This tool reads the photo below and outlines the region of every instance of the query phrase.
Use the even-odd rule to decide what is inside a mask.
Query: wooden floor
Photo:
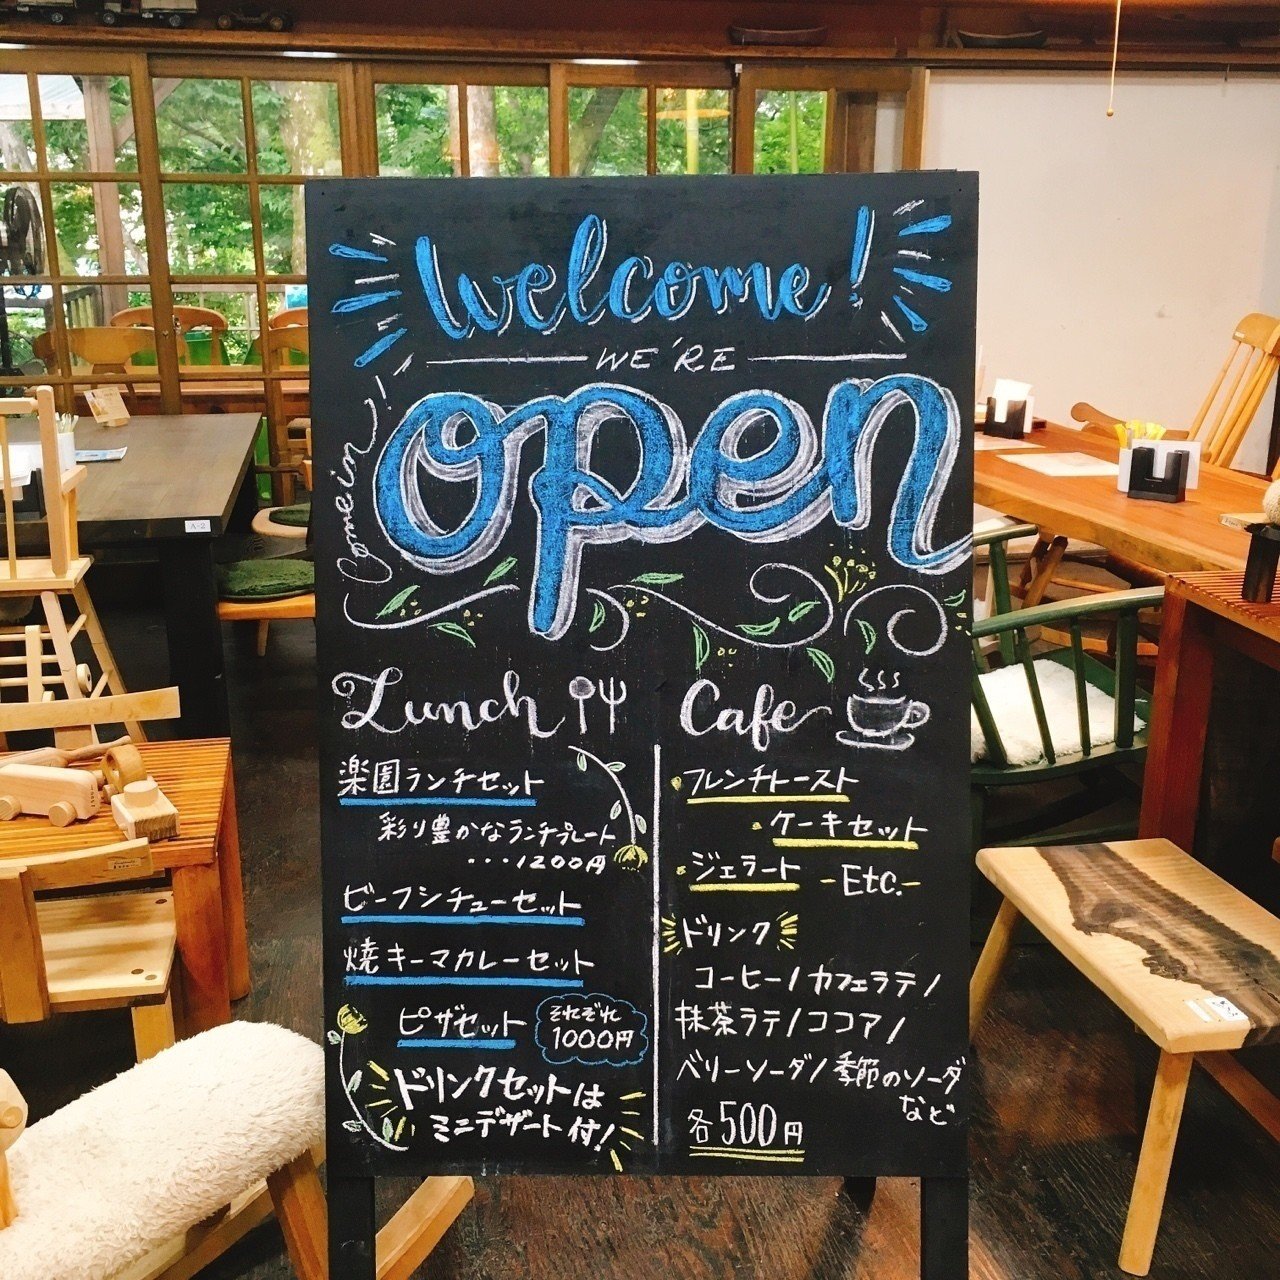
[[[976,1045],[971,1274],[981,1280],[1091,1280],[1120,1275],[1115,1259],[1154,1055],[1110,1006],[1045,946],[1019,946]],[[905,1280],[916,1273],[917,1189],[909,1183],[883,1181],[868,1215],[860,1212],[832,1179],[511,1179],[478,1181],[477,1197],[420,1273],[436,1280]],[[257,661],[248,635],[228,639],[235,756],[255,988],[236,1016],[278,1021],[318,1039],[321,1031],[313,639],[308,623],[274,627],[268,656]],[[1267,1280],[1280,1274],[1280,1151],[1201,1074],[1192,1083],[1152,1276],[1160,1280]],[[27,1090],[35,1118],[130,1064],[129,1020],[118,1015],[81,1015],[33,1028],[0,1028],[0,1061]],[[115,612],[107,624],[133,688],[163,677],[163,634],[157,617]],[[275,1224],[267,1224],[204,1274],[210,1280],[278,1280],[291,1276]],[[384,1213],[412,1187],[381,1183]],[[1250,1061],[1266,1073],[1274,1066],[1262,1049]]]

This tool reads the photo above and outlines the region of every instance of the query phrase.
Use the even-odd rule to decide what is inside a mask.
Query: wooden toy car
[[[46,815],[54,826],[63,827],[94,816],[99,810],[101,802],[96,780],[91,772],[84,770],[25,764],[15,764],[0,767],[0,820],[10,820],[22,814]]]
[[[216,26],[222,30],[259,28],[281,33],[292,28],[293,18],[289,12],[254,4],[245,4],[218,14],[215,20]]]

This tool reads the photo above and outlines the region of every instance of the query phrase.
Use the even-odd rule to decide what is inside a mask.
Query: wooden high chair
[[[122,1008],[131,1010],[137,1061],[141,1061],[176,1042],[172,989],[177,929],[171,890],[147,888],[88,896],[45,898],[51,892],[149,879],[156,874],[148,841],[137,839],[89,849],[40,854],[0,862],[0,1020],[11,1024],[43,1021],[55,1014]]]
[[[1230,467],[1280,365],[1280,317],[1252,312],[1241,319],[1235,328],[1229,353],[1186,433],[1187,438],[1200,442],[1203,461],[1223,467]],[[1107,432],[1124,421],[1085,402],[1073,406],[1072,416],[1078,421],[1103,427]]]
[[[22,689],[28,702],[51,700],[59,689],[68,698],[98,697],[105,691],[120,695],[126,691],[84,579],[93,560],[79,551],[76,490],[87,474],[84,465],[62,466],[52,388],[40,386],[29,397],[0,399],[0,480],[3,488],[5,553],[0,563],[0,598],[38,597],[44,623],[0,627],[0,697],[5,689]],[[47,557],[18,554],[16,504],[18,499],[9,450],[8,418],[33,414],[37,417],[49,549]],[[82,631],[87,637],[101,672],[95,680],[88,665],[77,662],[73,645]],[[93,740],[92,730],[77,728],[58,731],[58,745],[80,745]],[[67,596],[75,606],[70,622],[63,611]],[[128,725],[135,739],[146,738],[138,725]]]

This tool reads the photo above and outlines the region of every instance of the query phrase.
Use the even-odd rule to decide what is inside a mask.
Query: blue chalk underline
[[[584,981],[552,978],[506,977],[438,977],[416,976],[392,977],[357,975],[344,978],[344,986],[441,986],[544,987],[562,989],[581,989]]]
[[[344,925],[377,924],[408,925],[525,925],[584,926],[585,918],[580,916],[538,915],[493,915],[479,914],[466,916],[452,915],[396,915],[376,914],[364,915],[342,915],[340,923]]]
[[[513,1039],[402,1039],[397,1042],[397,1049],[452,1049],[475,1050],[510,1050],[515,1048],[517,1042]]]
[[[387,796],[366,798],[343,797],[338,800],[341,807],[380,807],[413,806],[452,807],[509,807],[532,808],[538,803],[535,798],[518,798],[408,797]]]

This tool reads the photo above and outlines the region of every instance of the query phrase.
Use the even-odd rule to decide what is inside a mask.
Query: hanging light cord
[[[1106,116],[1110,118],[1114,116],[1115,81],[1117,64],[1121,14],[1123,0],[1116,0],[1115,19],[1113,39],[1113,49],[1110,72],[1109,95]]]

